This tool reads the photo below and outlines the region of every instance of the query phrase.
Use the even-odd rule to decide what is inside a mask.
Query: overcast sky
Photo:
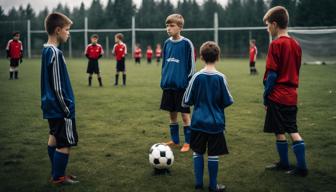
[[[92,1],[93,0],[0,0],[0,4],[5,11],[7,13],[9,9],[13,7],[14,5],[17,9],[22,4],[24,8],[29,2],[34,9],[36,13],[37,12],[45,8],[46,6],[50,10],[51,10],[56,7],[58,3],[66,4],[69,8],[78,7],[83,1],[87,9],[89,7]],[[228,0],[217,0],[217,2],[218,2],[224,6],[225,6]],[[141,4],[142,0],[133,0],[137,7]],[[175,6],[179,0],[170,0]],[[108,0],[99,0],[104,4],[102,5],[106,5]],[[195,0],[200,4],[205,0]]]

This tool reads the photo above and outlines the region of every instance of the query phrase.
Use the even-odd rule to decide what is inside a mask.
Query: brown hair
[[[287,9],[281,6],[277,6],[268,10],[266,14],[264,15],[263,20],[265,22],[267,21],[271,23],[274,22],[276,22],[279,27],[279,28],[283,29],[287,28],[289,20],[289,15]]]
[[[90,38],[97,38],[98,39],[99,38],[98,34],[94,34],[90,36],[92,37]]]
[[[173,14],[169,15],[166,19],[166,22],[164,23],[169,24],[174,23],[178,25],[181,29],[184,25],[184,19],[182,15],[178,14]]]
[[[256,44],[256,40],[255,39],[251,39],[250,42],[254,44]]]
[[[117,33],[115,36],[116,38],[122,41],[124,37],[125,36],[121,33]]]
[[[200,48],[200,54],[203,60],[207,63],[212,63],[219,60],[220,54],[220,48],[215,42],[211,41],[206,41],[208,42],[203,43],[201,47]]]
[[[55,34],[54,33],[56,28],[58,27],[62,28],[68,25],[72,25],[73,23],[68,17],[61,13],[57,12],[52,12],[54,13],[50,13],[45,19],[45,29],[49,35]]]

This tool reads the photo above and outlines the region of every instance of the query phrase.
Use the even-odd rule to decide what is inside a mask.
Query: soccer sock
[[[123,85],[126,85],[126,74],[123,74],[122,79],[123,77]]]
[[[217,181],[218,167],[219,157],[217,156],[208,156],[208,164],[209,180],[209,188],[214,189],[216,189],[217,185]]]
[[[293,143],[292,147],[296,157],[297,163],[297,168],[302,169],[307,169],[305,158],[305,145],[303,140],[299,141],[297,141],[293,142]]]
[[[13,73],[14,72],[10,71],[10,79],[13,79]]]
[[[204,160],[203,155],[199,154],[198,154],[194,152],[193,154],[194,170],[195,177],[196,181],[195,186],[196,188],[203,187],[203,180],[204,164]]]
[[[18,79],[18,71],[15,71],[14,73],[15,79]]]
[[[88,79],[88,83],[90,87],[92,84],[92,78],[91,75]]]
[[[119,74],[116,74],[115,77],[115,85],[118,85]]]
[[[56,148],[55,146],[49,146],[48,144],[48,154],[51,164],[51,175],[53,175],[54,171],[53,161],[54,157],[54,155]]]
[[[174,123],[170,124],[170,132],[172,141],[176,144],[179,144],[179,127],[178,123]]]
[[[54,168],[53,179],[54,181],[59,179],[60,177],[65,176],[65,172],[67,165],[69,157],[69,154],[66,154],[59,152],[56,150],[54,154]]]
[[[190,126],[184,126],[184,131],[185,143],[190,144],[190,135],[191,133]]]
[[[276,142],[276,146],[280,159],[280,164],[285,167],[289,167],[288,152],[288,144],[287,140],[277,140]]]
[[[98,81],[100,86],[104,86],[102,84],[102,78],[100,77],[98,77]]]

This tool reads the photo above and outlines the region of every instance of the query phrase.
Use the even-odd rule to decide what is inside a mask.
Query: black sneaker
[[[203,190],[203,186],[195,186],[195,192],[202,192]]]
[[[284,166],[279,162],[275,163],[274,163],[270,165],[268,165],[264,168],[267,170],[276,171],[288,171],[290,170],[290,166]]]
[[[208,190],[209,188],[209,192],[224,192],[226,188],[226,186],[221,184],[217,184],[216,189],[213,189],[209,187]]]
[[[293,169],[289,171],[286,172],[286,174],[296,176],[306,177],[308,174],[308,169],[302,169],[297,168]]]

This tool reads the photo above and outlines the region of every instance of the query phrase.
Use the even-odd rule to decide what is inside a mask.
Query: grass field
[[[175,159],[170,176],[152,176],[152,169],[148,162],[148,150],[153,143],[168,141],[168,114],[159,110],[159,106],[162,92],[159,86],[161,69],[157,64],[148,65],[144,62],[139,66],[127,60],[127,87],[114,87],[112,79],[114,75],[114,61],[104,59],[100,61],[104,87],[100,88],[95,77],[93,87],[87,87],[86,69],[87,61],[83,59],[68,60],[68,68],[76,99],[77,127],[79,134],[79,146],[72,149],[68,171],[79,176],[81,183],[75,186],[55,187],[48,183],[50,168],[47,152],[48,124],[42,117],[40,106],[40,59],[26,60],[20,67],[20,80],[8,81],[8,60],[0,60],[0,180],[0,191],[36,191],[40,192],[53,191],[87,192],[98,191],[126,192],[130,191],[157,192],[184,192],[193,191],[194,178],[191,152],[183,154],[174,149]],[[289,191],[336,191],[336,77],[336,65],[316,66],[306,65],[302,66],[299,93],[299,102],[298,125],[307,146],[306,153],[310,174],[305,178],[289,177],[280,172],[268,172],[264,170],[264,165],[277,160],[273,136],[262,132],[265,113],[261,98],[263,90],[262,83],[262,74],[264,70],[264,61],[259,60],[257,64],[260,74],[256,76],[249,76],[247,60],[223,60],[218,66],[218,70],[226,74],[235,103],[226,110],[227,126],[227,138],[230,154],[220,158],[220,168],[218,181],[227,185],[229,191],[237,192],[246,191],[266,192]],[[289,149],[290,162],[294,163],[295,156]],[[205,168],[205,184],[208,184],[207,172]],[[201,62],[196,65],[201,69]]]

